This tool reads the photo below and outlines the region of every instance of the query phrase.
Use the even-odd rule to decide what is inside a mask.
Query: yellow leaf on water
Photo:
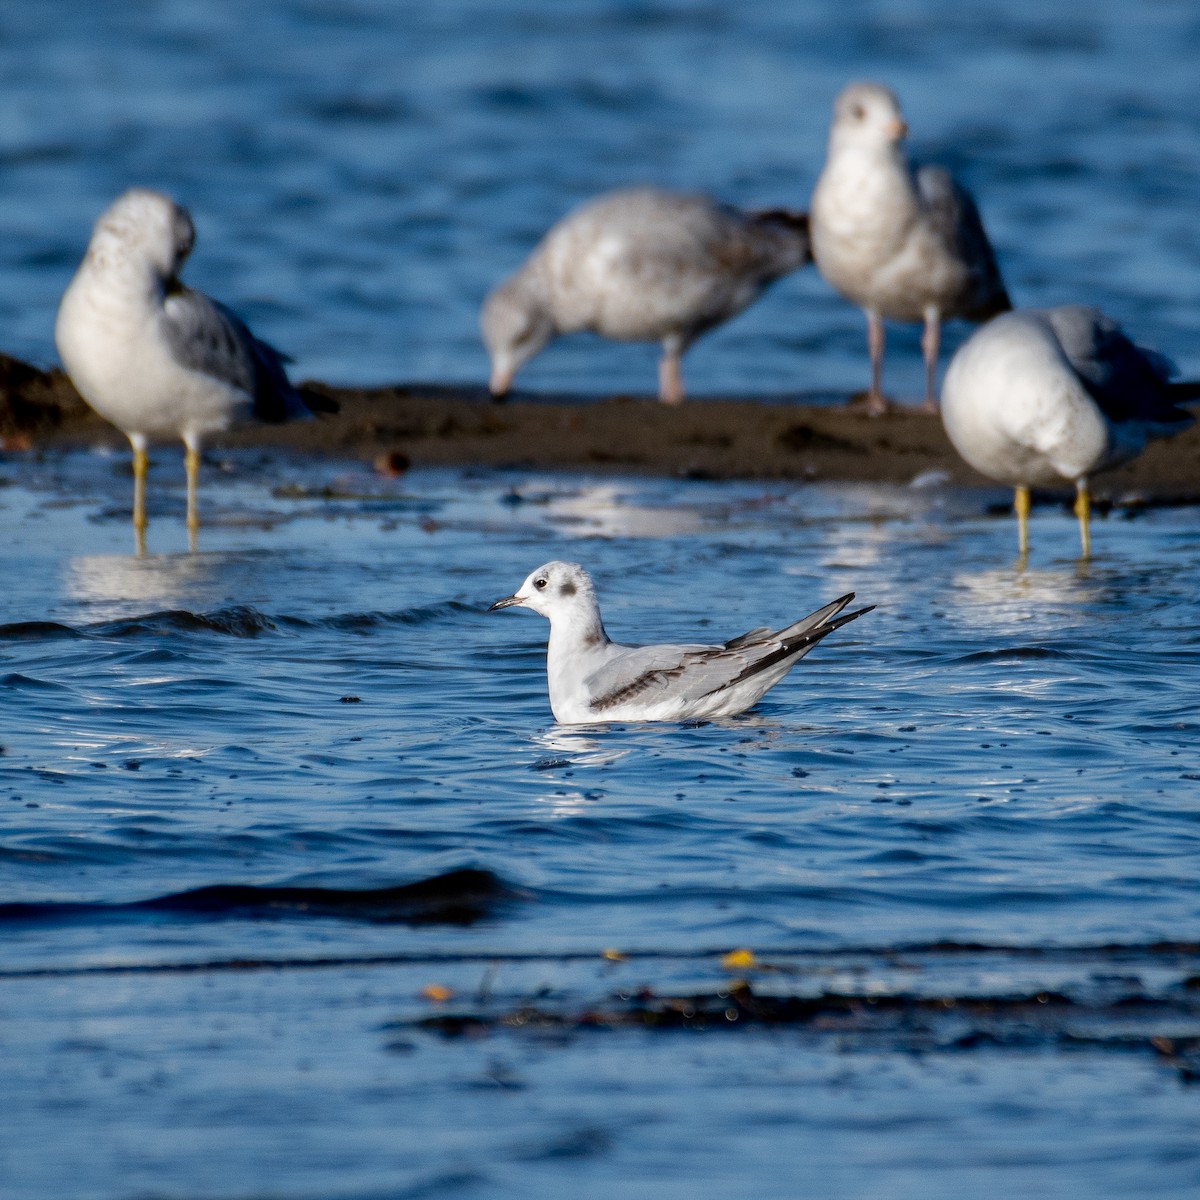
[[[627,960],[627,956],[620,951],[614,948],[605,948],[602,952],[602,956],[605,960],[613,962],[622,962]]]
[[[721,960],[722,966],[728,969],[751,968],[757,965],[756,957],[750,949],[738,948],[725,954]]]
[[[445,1002],[452,998],[454,993],[450,988],[443,985],[435,984],[430,984],[421,989],[421,995],[423,998],[432,1002],[439,1003]]]

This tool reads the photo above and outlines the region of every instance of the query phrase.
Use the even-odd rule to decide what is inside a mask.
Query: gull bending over
[[[839,615],[854,596],[847,594],[780,631],[757,628],[722,645],[673,644],[633,647],[610,641],[603,625],[592,582],[586,571],[578,565],[554,560],[531,573],[516,593],[491,605],[491,610],[523,605],[547,617],[550,622],[547,662],[548,695],[555,719],[563,724],[640,721],[672,721],[733,716],[751,707],[824,637],[870,610],[873,606]]]
[[[847,85],[835,102],[826,161],[812,196],[810,217],[814,258],[819,271],[832,287],[866,311],[872,375],[866,410],[875,416],[887,410],[881,383],[885,336],[884,319],[924,323],[922,347],[926,369],[925,410],[936,411],[935,392],[941,321],[951,317],[980,322],[1012,307],[973,199],[943,167],[927,165],[913,171],[900,144],[908,132],[897,99],[889,89],[871,82]]]
[[[481,311],[482,335],[491,360],[490,390],[498,397],[506,393],[517,370],[558,335],[587,330],[617,340],[662,342],[658,397],[666,404],[679,404],[684,398],[679,357],[697,337],[743,310],[773,281],[811,262],[807,217],[782,210],[744,212],[703,197],[644,187],[608,193],[581,206],[553,226],[520,269],[489,294]]]
[[[1091,306],[1069,305],[1040,310],[1019,310],[1000,316],[978,330],[958,349],[947,370],[942,389],[942,418],[949,438],[961,456],[982,474],[1014,487],[1021,557],[1028,553],[1029,487],[1072,482],[1077,488],[1075,512],[1079,522],[1083,558],[1090,556],[1088,477],[1123,464],[1140,454],[1150,439],[1174,435],[1191,425],[1193,418],[1177,404],[1200,397],[1200,383],[1171,383],[1172,364],[1160,355],[1135,345],[1110,318]]]
[[[336,410],[333,402],[305,401],[288,380],[280,353],[254,336],[233,311],[180,283],[178,273],[194,244],[194,227],[188,212],[166,196],[146,189],[131,189],[118,198],[97,220],[85,257],[60,302],[54,336],[64,368],[86,403],[130,438],[135,483],[133,519],[139,550],[144,548],[146,448],[151,439],[181,438],[186,447],[187,523],[193,549],[197,526],[196,489],[201,439],[246,418],[277,422],[311,415],[309,405]]]

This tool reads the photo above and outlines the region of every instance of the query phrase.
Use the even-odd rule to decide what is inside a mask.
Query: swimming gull
[[[523,605],[547,617],[550,622],[547,662],[548,695],[555,719],[563,724],[617,721],[671,721],[732,716],[748,709],[824,637],[872,609],[841,613],[854,596],[848,593],[784,629],[756,628],[722,645],[672,644],[634,647],[610,641],[603,625],[592,581],[580,565],[552,560],[530,574],[515,594],[494,603],[491,610]]]
[[[558,335],[587,330],[617,340],[662,342],[658,398],[675,405],[684,399],[679,357],[697,337],[743,310],[773,281],[805,265],[811,258],[806,215],[782,210],[742,211],[700,196],[642,187],[605,194],[571,212],[550,229],[521,268],[490,293],[481,310],[481,328],[491,362],[490,390],[498,397],[506,394],[517,370]]]
[[[1083,557],[1090,556],[1088,477],[1128,461],[1140,454],[1150,439],[1176,434],[1192,424],[1192,416],[1177,406],[1181,401],[1200,398],[1200,383],[1170,383],[1173,365],[1156,353],[1136,346],[1110,318],[1091,306],[1068,305],[1049,309],[1022,309],[1000,316],[978,330],[957,350],[946,372],[942,392],[942,419],[950,439],[961,456],[982,474],[1014,487],[1021,557],[1028,553],[1029,487],[1072,482],[1077,489],[1075,512],[1079,522]]]
[[[54,335],[63,367],[86,402],[128,437],[133,450],[134,492],[133,521],[139,550],[144,549],[146,450],[149,440],[178,437],[184,442],[187,483],[187,525],[193,549],[198,526],[196,488],[202,438],[247,417],[274,422],[310,416],[310,407],[335,409],[333,402],[302,398],[286,377],[283,355],[255,337],[233,311],[179,282],[178,273],[194,244],[194,227],[188,212],[165,195],[137,187],[121,195],[97,220],[84,258],[61,300]]]
[[[951,317],[980,322],[1012,307],[972,196],[942,167],[927,164],[913,171],[900,144],[908,132],[895,94],[877,83],[857,83],[847,86],[836,99],[825,164],[812,195],[810,217],[814,260],[829,285],[865,310],[872,379],[865,406],[874,416],[887,410],[881,383],[885,336],[884,319],[924,323],[922,346],[926,370],[925,410],[936,412],[935,392],[941,321]]]

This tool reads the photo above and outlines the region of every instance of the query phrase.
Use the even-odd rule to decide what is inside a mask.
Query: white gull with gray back
[[[924,323],[922,346],[926,368],[926,409],[935,409],[935,380],[942,320],[957,317],[979,322],[1012,307],[973,199],[944,168],[928,165],[913,170],[900,144],[908,132],[897,99],[889,89],[875,83],[855,83],[844,88],[835,101],[826,162],[812,195],[810,217],[813,253],[818,270],[832,287],[865,310],[872,371],[867,410],[877,414],[886,408],[881,381],[885,319]]]
[[[185,443],[188,487],[188,525],[193,534],[197,524],[195,488],[202,439],[248,417],[272,422],[309,416],[309,405],[289,383],[280,353],[255,337],[233,311],[180,283],[178,274],[194,243],[194,227],[188,212],[166,196],[146,189],[131,189],[118,198],[97,221],[84,258],[60,302],[54,336],[65,371],[87,403],[128,437],[134,452],[135,490],[134,522],[140,539],[145,526],[144,485],[148,441],[178,437]]]
[[[579,564],[551,561],[530,574],[516,593],[491,605],[492,610],[522,605],[544,615],[551,622],[546,664],[549,699],[555,719],[563,724],[642,721],[672,721],[733,716],[751,707],[824,637],[872,609],[843,613],[854,594],[845,595],[782,630],[756,628],[721,645],[681,644],[630,646],[611,641],[604,627],[592,581]]]
[[[943,383],[941,411],[947,434],[960,455],[980,473],[1016,488],[1020,552],[1028,553],[1029,487],[1074,484],[1083,555],[1090,554],[1088,479],[1138,456],[1150,440],[1176,434],[1192,424],[1192,416],[1178,406],[1181,401],[1200,398],[1200,383],[1171,383],[1172,364],[1162,356],[1134,344],[1113,320],[1091,306],[1067,305],[1054,308],[1018,310],[998,317],[974,333],[953,356]]]

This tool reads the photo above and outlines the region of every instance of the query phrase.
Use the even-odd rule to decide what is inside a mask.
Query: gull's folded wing
[[[917,188],[925,204],[928,217],[948,250],[967,265],[973,277],[976,302],[970,316],[974,319],[983,319],[1011,309],[1011,304],[1003,284],[993,250],[985,232],[978,209],[970,193],[955,180],[949,171],[939,165],[930,164],[919,167],[914,176]]]
[[[1068,305],[1042,311],[1073,368],[1105,415],[1114,422],[1134,420],[1181,428],[1191,423],[1192,416],[1176,406],[1177,402],[1188,397],[1169,383],[1175,365],[1163,356],[1135,345],[1115,322],[1096,309],[1085,305]]]
[[[696,699],[726,685],[740,668],[739,652],[705,645],[661,645],[655,646],[622,648],[623,652],[590,676],[585,684],[592,699],[590,707],[598,714],[635,700],[649,703],[661,698]]]
[[[669,699],[688,703],[743,682],[783,661],[799,658],[828,634],[871,609],[866,608],[841,616],[837,616],[853,597],[850,593],[781,631],[772,632],[763,627],[733,639],[724,646],[668,645],[629,648],[585,680],[593,711],[600,714],[635,700],[645,703]]]
[[[270,345],[257,339],[237,315],[223,305],[192,289],[179,286],[165,297],[163,328],[174,358],[183,366],[218,379],[244,392],[253,399],[255,417],[265,421],[281,421],[309,415],[308,408],[288,379],[284,367],[284,357]]]

